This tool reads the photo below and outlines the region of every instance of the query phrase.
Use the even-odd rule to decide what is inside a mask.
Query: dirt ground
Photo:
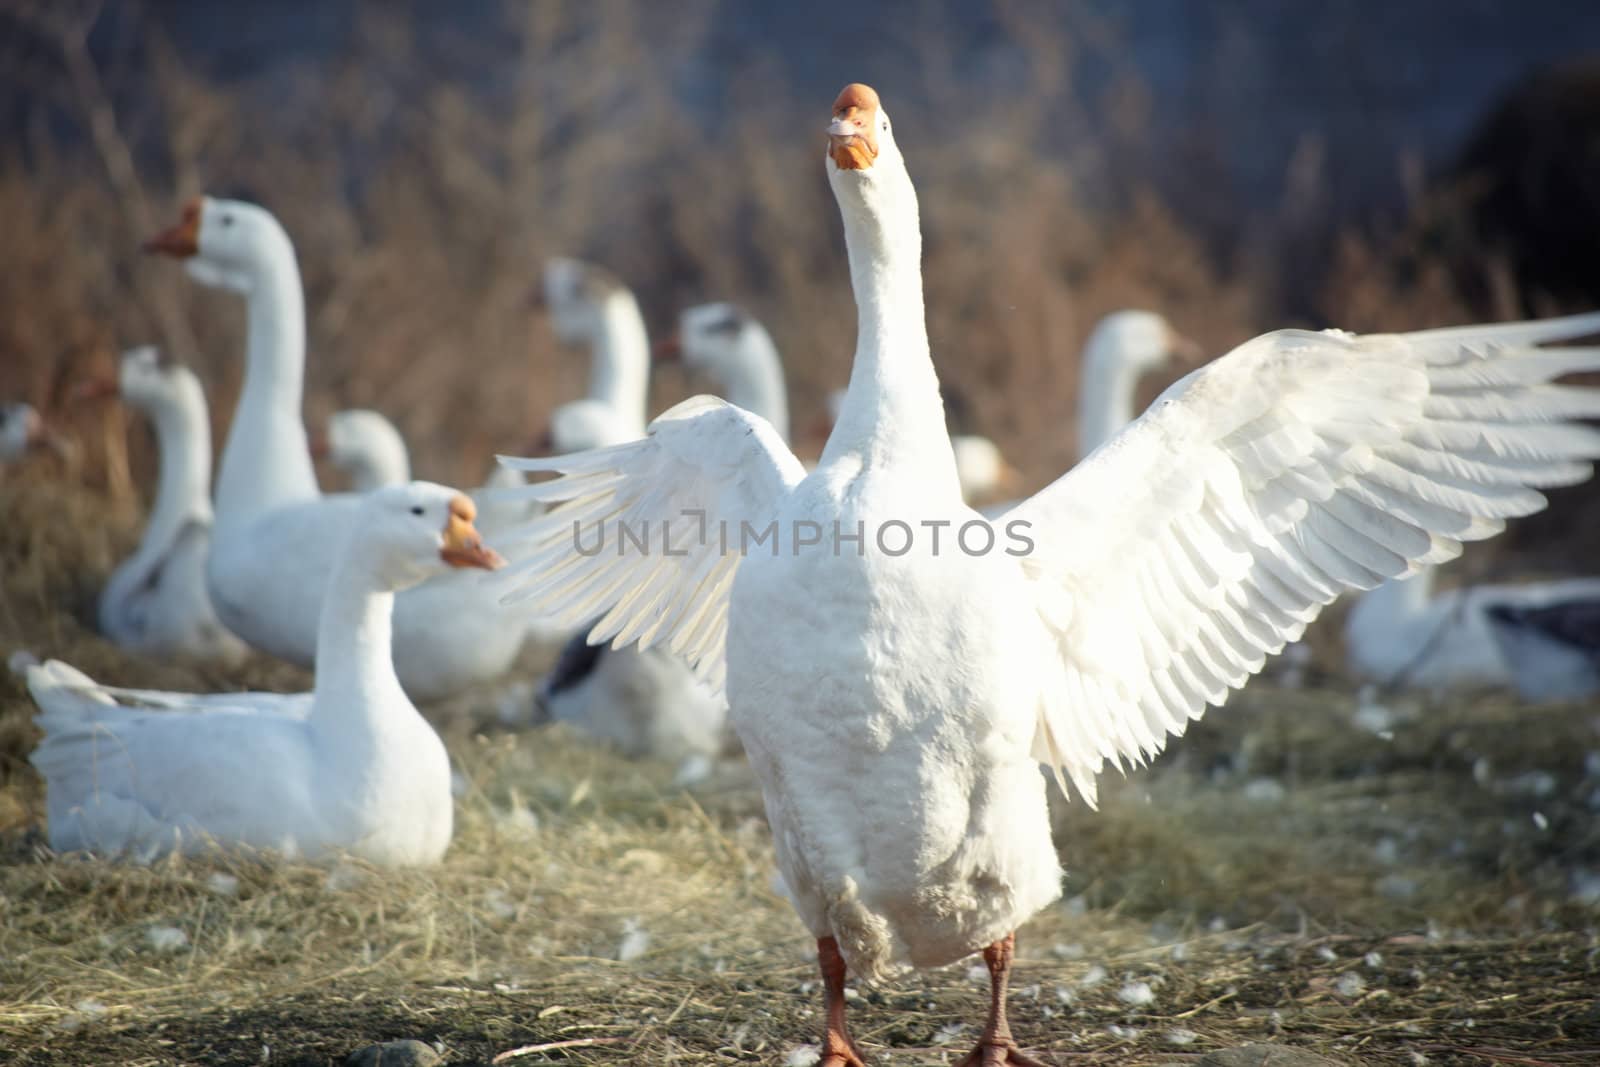
[[[16,678],[3,676],[0,695],[0,1060],[21,1064],[334,1064],[371,1042],[412,1037],[441,1048],[448,1064],[533,1063],[803,1064],[818,1035],[820,999],[809,940],[773,884],[772,852],[754,781],[740,758],[685,786],[671,765],[624,761],[558,728],[516,732],[498,725],[491,693],[434,710],[459,774],[456,840],[440,868],[394,874],[351,862],[315,867],[221,858],[129,867],[51,854],[43,843],[41,786],[26,764],[32,707]],[[1314,667],[1303,689],[1262,680],[1198,724],[1152,767],[1105,776],[1098,813],[1077,802],[1056,805],[1057,842],[1067,874],[1063,900],[1020,930],[1012,1022],[1021,1042],[1059,1064],[1173,1064],[1257,1040],[1303,1047],[1351,1063],[1581,1064],[1600,1060],[1600,709],[1475,697],[1440,703],[1390,693],[1360,701],[1347,681]],[[302,673],[261,661],[227,676],[128,660],[85,626],[93,590],[136,527],[96,495],[26,478],[0,486],[0,651],[63,657],[110,683],[195,688],[303,686]],[[954,1064],[974,1042],[988,990],[982,969],[963,964],[854,990],[853,1025],[871,1063]]]

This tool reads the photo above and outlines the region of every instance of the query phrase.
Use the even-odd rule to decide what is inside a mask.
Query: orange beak
[[[842,90],[833,106],[833,118],[827,130],[829,138],[829,155],[840,170],[864,170],[870,167],[877,156],[876,127],[879,98],[875,91],[864,84],[852,83]]]
[[[452,567],[495,570],[506,565],[506,560],[497,552],[483,543],[481,536],[473,524],[476,514],[475,505],[467,496],[457,494],[450,503],[450,514],[443,532],[443,542],[439,556]]]
[[[190,258],[199,252],[199,237],[203,200],[198,196],[185,203],[180,221],[175,225],[159,233],[145,242],[142,248],[145,252],[172,256],[176,258]]]
[[[677,362],[682,360],[682,345],[680,336],[675,333],[657,341],[652,348],[652,357],[657,362]]]
[[[328,458],[331,454],[331,444],[328,432],[324,429],[308,434],[308,448],[313,459],[319,460]]]

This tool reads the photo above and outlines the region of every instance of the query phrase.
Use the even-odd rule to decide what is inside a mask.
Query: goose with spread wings
[[[826,1009],[824,1067],[863,1062],[845,1027],[845,969],[872,978],[900,965],[939,966],[982,951],[994,984],[989,1018],[968,1064],[1038,1063],[1012,1040],[1004,1010],[1016,928],[1062,891],[1039,760],[1094,804],[1096,776],[1110,764],[1142,762],[1244,683],[1339,595],[1447,558],[1546,503],[1538,489],[1583,481],[1600,449],[1600,433],[1573,420],[1600,416],[1600,392],[1552,383],[1565,374],[1600,368],[1600,349],[1544,346],[1600,331],[1600,316],[1373,336],[1285,329],[1255,339],[1175,383],[1137,420],[992,526],[962,502],[925,327],[917,198],[886,113],[871,88],[849,85],[834,103],[825,168],[843,218],[859,335],[847,398],[818,466],[808,474],[767,422],[717,399],[693,398],[657,418],[642,441],[512,466],[562,475],[526,490],[553,504],[509,593],[576,622],[600,617],[590,639],[669,648],[727,694],[732,718],[760,780],[783,879],[818,945]]]

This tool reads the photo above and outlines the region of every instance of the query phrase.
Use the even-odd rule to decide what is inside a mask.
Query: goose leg
[[[1049,1067],[1044,1062],[1022,1052],[1011,1035],[1006,1015],[1006,1001],[1010,967],[1014,956],[1015,938],[1014,932],[984,949],[983,957],[991,978],[991,1002],[988,1020],[978,1044],[957,1067]]]
[[[846,967],[835,938],[828,936],[817,939],[817,950],[824,991],[826,1021],[821,1050],[819,1067],[865,1067],[864,1060],[849,1036],[845,1018],[844,986]]]

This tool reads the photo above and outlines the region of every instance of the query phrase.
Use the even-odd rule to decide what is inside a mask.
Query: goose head
[[[26,403],[17,402],[0,406],[0,461],[13,461],[24,455],[32,446],[46,442],[47,431],[43,420],[32,406]]]
[[[169,359],[155,345],[144,345],[126,350],[121,356],[114,391],[129,405],[152,416],[168,411],[190,411],[203,404],[204,398],[197,377],[187,368]]]
[[[184,260],[191,277],[201,284],[248,294],[257,288],[266,272],[285,254],[293,258],[292,243],[275,217],[262,207],[243,201],[196,197],[185,203],[179,222],[146,241],[144,250]]]
[[[329,419],[323,432],[312,436],[311,447],[314,456],[326,459],[348,479],[354,492],[364,492],[410,480],[409,453],[404,439],[391,421],[378,412],[365,409],[348,409],[336,412]]]
[[[623,290],[621,281],[604,268],[572,258],[556,257],[547,261],[543,278],[543,297],[556,335],[563,344],[576,345],[592,341],[600,329],[603,306],[612,295]]]
[[[1121,310],[1105,316],[1095,327],[1086,343],[1086,358],[1100,366],[1125,368],[1139,375],[1156,370],[1175,362],[1192,367],[1204,362],[1205,352],[1198,344],[1178,333],[1164,317],[1155,312],[1144,310]]]
[[[454,489],[428,482],[412,482],[376,490],[364,498],[354,536],[360,543],[360,551],[374,561],[392,589],[408,588],[446,568],[499,569],[507,561],[485,543],[475,526],[476,507],[469,497]]]
[[[656,346],[655,355],[660,360],[681,359],[686,366],[706,372],[722,380],[737,377],[757,355],[758,350],[771,350],[773,346],[769,335],[761,323],[733,303],[717,302],[688,308],[681,313],[678,332]]]
[[[837,200],[847,216],[882,216],[894,202],[907,202],[915,206],[915,194],[904,161],[894,139],[891,122],[874,89],[861,83],[852,83],[844,88],[835,100],[827,133],[826,169]]]

